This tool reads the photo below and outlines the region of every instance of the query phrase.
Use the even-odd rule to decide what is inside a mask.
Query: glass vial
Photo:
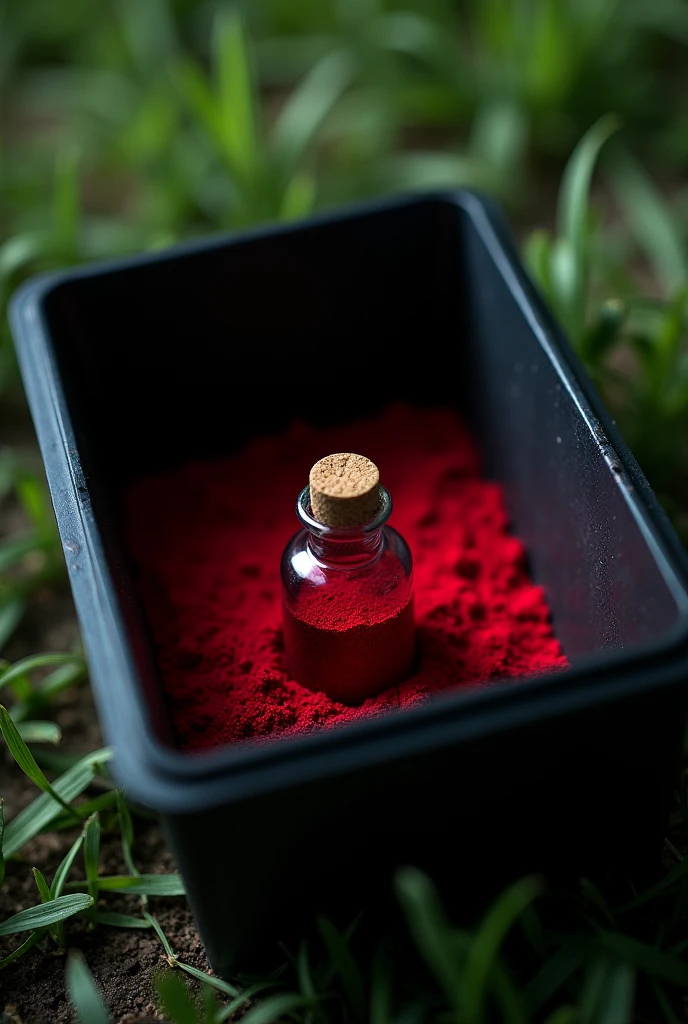
[[[338,702],[354,705],[407,677],[412,672],[415,650],[412,559],[407,543],[387,522],[393,508],[390,494],[379,482],[378,468],[366,458],[350,453],[340,453],[321,460],[311,469],[309,484],[298,496],[296,512],[302,528],[287,545],[281,562],[284,637],[287,668],[291,677],[311,690],[324,692]]]

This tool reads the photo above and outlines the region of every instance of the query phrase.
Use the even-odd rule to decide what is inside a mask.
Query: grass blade
[[[101,876],[98,880],[99,891],[115,891],[123,893],[132,893],[151,896],[185,896],[185,890],[180,876],[174,872],[170,874],[149,874],[134,876],[130,875],[110,876]],[[67,888],[71,891],[81,888],[87,883],[83,881],[68,883]]]
[[[568,238],[576,252],[577,258],[581,259],[585,248],[588,200],[593,171],[603,145],[621,126],[618,117],[613,114],[606,114],[592,125],[577,144],[565,168],[557,205],[557,230],[559,235]]]
[[[300,990],[303,995],[309,998],[315,997],[315,987],[313,981],[309,958],[307,941],[303,939],[300,944],[299,950],[294,965],[296,969]]]
[[[318,916],[318,927],[327,947],[330,959],[335,970],[341,979],[344,989],[354,1015],[357,1019],[362,1020],[365,1016],[365,1000],[363,980],[358,966],[352,954],[348,944],[329,919],[323,916]]]
[[[501,1010],[501,1019],[504,1024],[529,1024],[523,1001],[521,996],[508,972],[497,958],[493,962],[491,974],[492,982],[491,994]],[[481,1013],[479,1020],[487,1019],[487,1013],[484,1018]]]
[[[22,676],[42,668],[67,665],[72,666],[76,665],[85,671],[86,665],[84,658],[79,655],[60,653],[43,653],[43,654],[26,657],[14,663],[11,667],[0,673],[0,688]]]
[[[242,1024],[272,1024],[288,1014],[310,1005],[311,1001],[301,995],[285,993],[272,996],[262,1001],[241,1017]]]
[[[144,910],[142,914],[143,918],[147,921],[155,931],[164,948],[167,957],[170,962],[177,960],[177,956],[170,944],[161,926],[155,917]]]
[[[116,8],[119,12],[119,21],[130,53],[141,75],[150,75],[153,70],[164,68],[167,61],[178,51],[179,41],[177,35],[177,28],[169,0],[149,0],[144,5],[137,0],[120,0]]]
[[[52,899],[50,888],[47,883],[41,871],[37,868],[33,866],[32,872],[36,881],[37,887],[43,903],[50,902]]]
[[[74,1007],[79,1024],[110,1024],[110,1018],[103,1001],[100,992],[83,956],[79,952],[72,950],[69,955],[66,968],[66,985],[69,997]]]
[[[83,822],[94,812],[107,810],[116,804],[116,796],[115,791],[108,791],[78,805],[74,809]],[[55,831],[71,827],[73,827],[73,819],[60,812],[47,828],[46,831]]]
[[[684,242],[681,226],[674,210],[662,197],[638,162],[627,152],[617,154],[609,172],[609,181],[623,212],[624,217],[637,241],[647,256],[654,271],[668,294],[683,286],[688,278],[688,250]]]
[[[449,89],[458,89],[462,95],[467,96],[471,85],[468,67],[464,68],[458,60],[455,40],[445,31],[443,25],[434,18],[408,11],[396,10],[379,15],[370,26],[371,33],[378,46],[406,55],[423,62],[432,69],[433,75],[440,76]]]
[[[44,252],[45,238],[43,234],[26,232],[10,238],[0,246],[0,285],[31,263]]]
[[[163,946],[167,959],[171,966],[178,967],[197,979],[230,996],[237,996],[238,991],[235,987],[221,979],[208,975],[196,968],[179,961],[160,924],[156,918],[144,910],[142,915],[144,919],[155,931]]]
[[[178,66],[176,75],[179,88],[188,106],[218,149],[223,150],[223,126],[219,110],[213,94],[206,78],[202,71],[191,60],[182,60]]]
[[[50,891],[51,898],[54,899],[60,896],[69,873],[72,867],[74,860],[84,841],[84,832],[83,829],[80,835],[61,862],[54,876]],[[66,940],[64,924],[59,922],[52,933],[59,950],[65,948]]]
[[[99,815],[96,811],[87,821],[84,831],[84,864],[89,894],[93,900],[92,917],[94,921],[97,910],[97,906],[99,883],[99,868],[100,836],[101,832]]]
[[[398,872],[395,879],[395,887],[407,920],[411,934],[419,950],[444,991],[451,1006],[459,1016],[462,1011],[461,961],[457,956],[456,944],[451,941],[451,929],[445,917],[435,886],[423,872],[408,866]]]
[[[45,928],[52,924],[65,919],[90,907],[92,903],[91,897],[83,894],[72,894],[58,897],[48,903],[35,906],[22,911],[0,923],[0,936],[41,928]]]
[[[517,187],[520,170],[523,166],[528,142],[529,126],[527,117],[520,104],[511,99],[489,97],[480,102],[472,125],[468,151],[479,162],[489,165],[503,182],[502,192],[506,194]]]
[[[45,771],[49,771],[54,773],[58,776],[62,775],[79,763],[82,759],[79,754],[67,753],[62,750],[44,747],[42,748],[37,748],[34,754],[39,765]]]
[[[604,302],[600,308],[596,319],[584,333],[578,346],[579,353],[584,361],[588,362],[593,370],[598,366],[601,360],[618,339],[622,329],[627,319],[628,312],[624,305],[617,299],[609,299]]]
[[[176,966],[198,980],[207,984],[227,995],[236,996],[239,990],[234,986],[220,978],[209,975],[199,969],[177,960]]]
[[[38,929],[31,934],[23,943],[0,961],[0,970],[1,970],[20,957],[30,949],[43,938],[47,929]]]
[[[597,887],[588,878],[583,878],[580,883],[582,896],[594,907],[598,910],[605,921],[607,926],[611,926],[614,930],[618,927],[614,918],[613,914],[604,898]]]
[[[101,911],[99,910],[95,916],[97,923],[104,924],[113,927],[132,929],[147,929],[151,927],[150,923],[142,918],[116,912]]]
[[[683,988],[688,988],[688,964],[677,956],[625,935],[614,933],[602,933],[597,939],[604,950],[613,954],[650,977],[665,981]]]
[[[52,900],[51,891],[41,871],[33,866],[32,871],[43,904],[48,903]],[[51,936],[58,946],[61,946],[61,932],[60,930],[63,926],[61,922],[56,923],[48,928]]]
[[[370,987],[370,997],[369,1018],[370,1024],[390,1024],[392,1017],[392,993],[390,964],[379,950],[374,959],[373,964]]]
[[[2,651],[24,616],[26,609],[26,603],[24,599],[15,595],[6,600],[0,608],[0,651]]]
[[[482,1010],[488,978],[498,957],[500,949],[509,931],[521,914],[543,890],[541,879],[534,877],[527,877],[515,883],[506,889],[489,910],[472,943],[465,968],[463,989],[464,1011],[467,1020],[476,1022],[484,1019]]]
[[[584,322],[588,275],[587,250],[588,216],[588,199],[593,171],[602,146],[621,127],[616,115],[608,114],[599,119],[585,134],[575,148],[566,166],[560,189],[557,210],[557,225],[559,240],[565,240],[567,251],[571,253],[570,281],[565,292],[560,292],[559,299],[566,311],[566,322],[575,340],[580,336]]]
[[[203,1019],[199,1024],[218,1024],[217,1015],[219,1007],[215,990],[209,985],[201,985],[201,996],[203,999]]]
[[[385,175],[395,189],[408,189],[413,190],[456,187],[481,188],[492,191],[498,191],[498,181],[489,167],[482,165],[471,156],[449,151],[412,150],[393,155],[386,164]]]
[[[618,963],[603,958],[595,961],[590,965],[581,997],[579,1011],[579,1024],[628,1024],[632,1014],[635,976],[633,970],[628,964]]]
[[[9,569],[17,565],[40,546],[36,538],[33,534],[16,537],[8,537],[0,543],[0,574],[7,573]],[[0,678],[0,685],[2,681]]]
[[[314,176],[305,172],[296,172],[289,180],[285,187],[282,197],[279,210],[279,218],[283,220],[293,220],[306,216],[313,208],[315,204],[317,185]]]
[[[522,991],[522,998],[527,1012],[532,1018],[541,1008],[567,980],[581,968],[585,960],[587,944],[579,938],[575,937],[564,943],[560,948],[542,967]]]
[[[65,664],[61,665],[43,679],[30,691],[25,700],[15,701],[12,710],[12,716],[16,724],[20,723],[29,718],[40,708],[51,703],[54,697],[65,689],[71,687],[87,677],[87,667],[85,662],[81,657],[77,663]]]
[[[83,657],[74,655],[70,664],[64,664],[41,680],[37,688],[37,696],[44,700],[48,700],[64,690],[74,685],[87,677],[88,673],[87,663]]]
[[[0,705],[0,730],[10,751],[19,767],[37,786],[56,801],[62,805],[63,809],[77,817],[70,806],[50,784],[23,740],[18,730],[4,706]]]
[[[520,920],[521,929],[526,940],[538,958],[543,962],[548,956],[548,951],[542,922],[539,914],[533,905],[531,905],[525,909],[521,915]]]
[[[60,727],[55,722],[32,720],[21,723],[17,723],[17,729],[21,737],[25,743],[50,743],[56,746],[61,741],[62,735]]]
[[[523,250],[525,262],[535,280],[549,301],[554,303],[555,299],[551,275],[552,245],[552,240],[546,231],[539,229],[531,232],[526,240]]]
[[[688,875],[688,859],[685,859],[662,878],[630,901],[617,909],[617,913],[624,913],[635,910],[647,903],[653,901],[660,896],[668,894],[674,885],[684,880]]]
[[[134,836],[133,825],[130,812],[123,793],[118,790],[116,796],[120,828],[122,853],[125,864],[131,876],[138,876],[140,873],[134,863],[132,849]]]
[[[575,1024],[578,1020],[578,1012],[575,1007],[566,1005],[557,1009],[545,1019],[544,1024]]]
[[[608,983],[607,998],[601,1018],[604,1024],[630,1024],[633,1018],[635,983],[635,974],[632,968],[627,964],[617,964],[614,968]]]
[[[609,964],[605,959],[598,959],[588,966],[586,973],[586,978],[582,993],[580,993],[580,1005],[578,1009],[578,1017],[581,1024],[596,1024],[601,1001],[604,996],[604,987]]]
[[[34,529],[38,538],[44,541],[48,540],[57,540],[55,519],[47,492],[43,481],[36,475],[26,470],[18,474],[15,485],[18,498],[26,515]]]
[[[670,1000],[660,985],[652,980],[651,985],[656,1000],[667,1024],[681,1024],[678,1017],[675,1012]]]
[[[175,972],[169,971],[156,978],[156,988],[162,1002],[162,1006],[169,1018],[177,1024],[199,1024],[195,1006],[187,987]]]
[[[56,871],[50,889],[51,898],[55,898],[61,895],[67,878],[74,862],[84,840],[83,830],[80,836],[79,836],[63,859]]]
[[[72,800],[86,789],[93,779],[99,765],[107,762],[112,756],[112,751],[107,747],[85,756],[55,782],[52,789],[63,799],[55,801],[50,793],[43,794],[25,808],[6,826],[4,840],[4,854],[6,858],[18,852],[24,844],[40,832],[59,814],[66,801]],[[70,815],[75,813],[73,808],[69,808]]]
[[[310,145],[324,121],[353,80],[355,66],[347,50],[340,49],[325,56],[316,64],[294,91],[284,106],[274,126],[272,138],[275,154],[285,173],[289,173]]]
[[[203,1021],[199,1024],[218,1024],[218,1001],[217,996],[213,988],[207,985],[201,985],[201,994],[203,1002]]]
[[[216,1015],[215,1024],[222,1024],[231,1017],[243,1006],[257,995],[269,988],[274,986],[275,982],[266,981],[262,981],[254,984],[245,989],[234,999],[226,1006],[221,1009]],[[213,979],[205,978],[209,982]]]
[[[257,119],[258,101],[251,64],[251,56],[242,18],[237,9],[221,16],[214,33],[215,49],[215,67],[218,83],[220,108],[224,148],[232,168],[240,173],[245,180],[249,179],[257,163]]]

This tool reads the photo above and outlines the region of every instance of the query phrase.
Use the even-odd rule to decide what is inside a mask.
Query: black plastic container
[[[469,192],[406,197],[233,237],[216,237],[152,255],[35,279],[17,293],[10,313],[26,387],[39,437],[87,649],[103,730],[116,751],[114,771],[133,799],[160,811],[212,964],[221,973],[256,964],[260,950],[293,935],[314,910],[350,916],[384,903],[394,866],[411,862],[429,870],[458,903],[528,869],[567,879],[586,873],[602,880],[611,870],[644,873],[656,868],[685,721],[688,639],[686,571],[681,550],[643,477],[600,406],[583,371],[518,263],[494,206]],[[533,578],[546,588],[557,634],[573,667],[563,675],[446,694],[414,710],[313,735],[190,756],[177,750],[120,532],[119,497],[130,480],[190,458],[228,451],[305,410],[314,420],[353,418],[392,398],[458,407],[473,425],[491,476],[505,487],[514,529],[528,547]],[[366,364],[366,397],[357,405],[347,378],[331,371],[338,353],[352,353]]]

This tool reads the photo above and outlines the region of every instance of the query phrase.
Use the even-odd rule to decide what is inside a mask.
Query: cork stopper
[[[361,455],[350,453],[340,453],[327,456],[316,463],[310,471],[309,479],[311,511],[314,518],[324,525],[332,527],[344,527],[362,525],[374,517],[380,506],[379,472],[374,463]]]

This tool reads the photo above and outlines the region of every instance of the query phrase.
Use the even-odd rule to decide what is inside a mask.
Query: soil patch
[[[169,969],[160,942],[151,930],[124,930],[100,925],[92,932],[85,921],[74,919],[66,922],[69,948],[80,948],[102,992],[115,1024],[157,1019],[154,981],[159,972]],[[36,946],[0,973],[0,1020],[7,1018],[15,1024],[67,1024],[75,1019],[65,990],[65,957]],[[0,891],[0,921],[40,901],[31,869],[37,865],[49,881],[79,830],[71,829],[39,836],[21,850],[21,858],[8,862],[6,880]],[[54,638],[57,647],[68,648],[78,631],[68,595],[65,590],[43,595],[35,604],[19,640],[13,642],[13,658],[45,647],[46,635]],[[87,753],[103,744],[89,687],[83,686],[62,695],[54,716],[65,732],[61,750]],[[157,917],[179,958],[203,971],[211,970],[185,900],[180,898],[150,900],[150,911]],[[176,869],[158,826],[151,818],[134,814],[134,859],[142,873],[172,872]],[[7,821],[38,795],[38,791],[10,759],[3,746],[0,755],[0,766]],[[101,873],[109,874],[126,873],[117,830],[104,813],[101,849]],[[139,914],[139,899],[133,896],[102,897],[100,907],[134,915]],[[19,944],[27,935],[0,938],[0,959]],[[78,856],[72,877],[83,877],[82,862]],[[197,983],[188,978],[190,989],[198,989]]]

